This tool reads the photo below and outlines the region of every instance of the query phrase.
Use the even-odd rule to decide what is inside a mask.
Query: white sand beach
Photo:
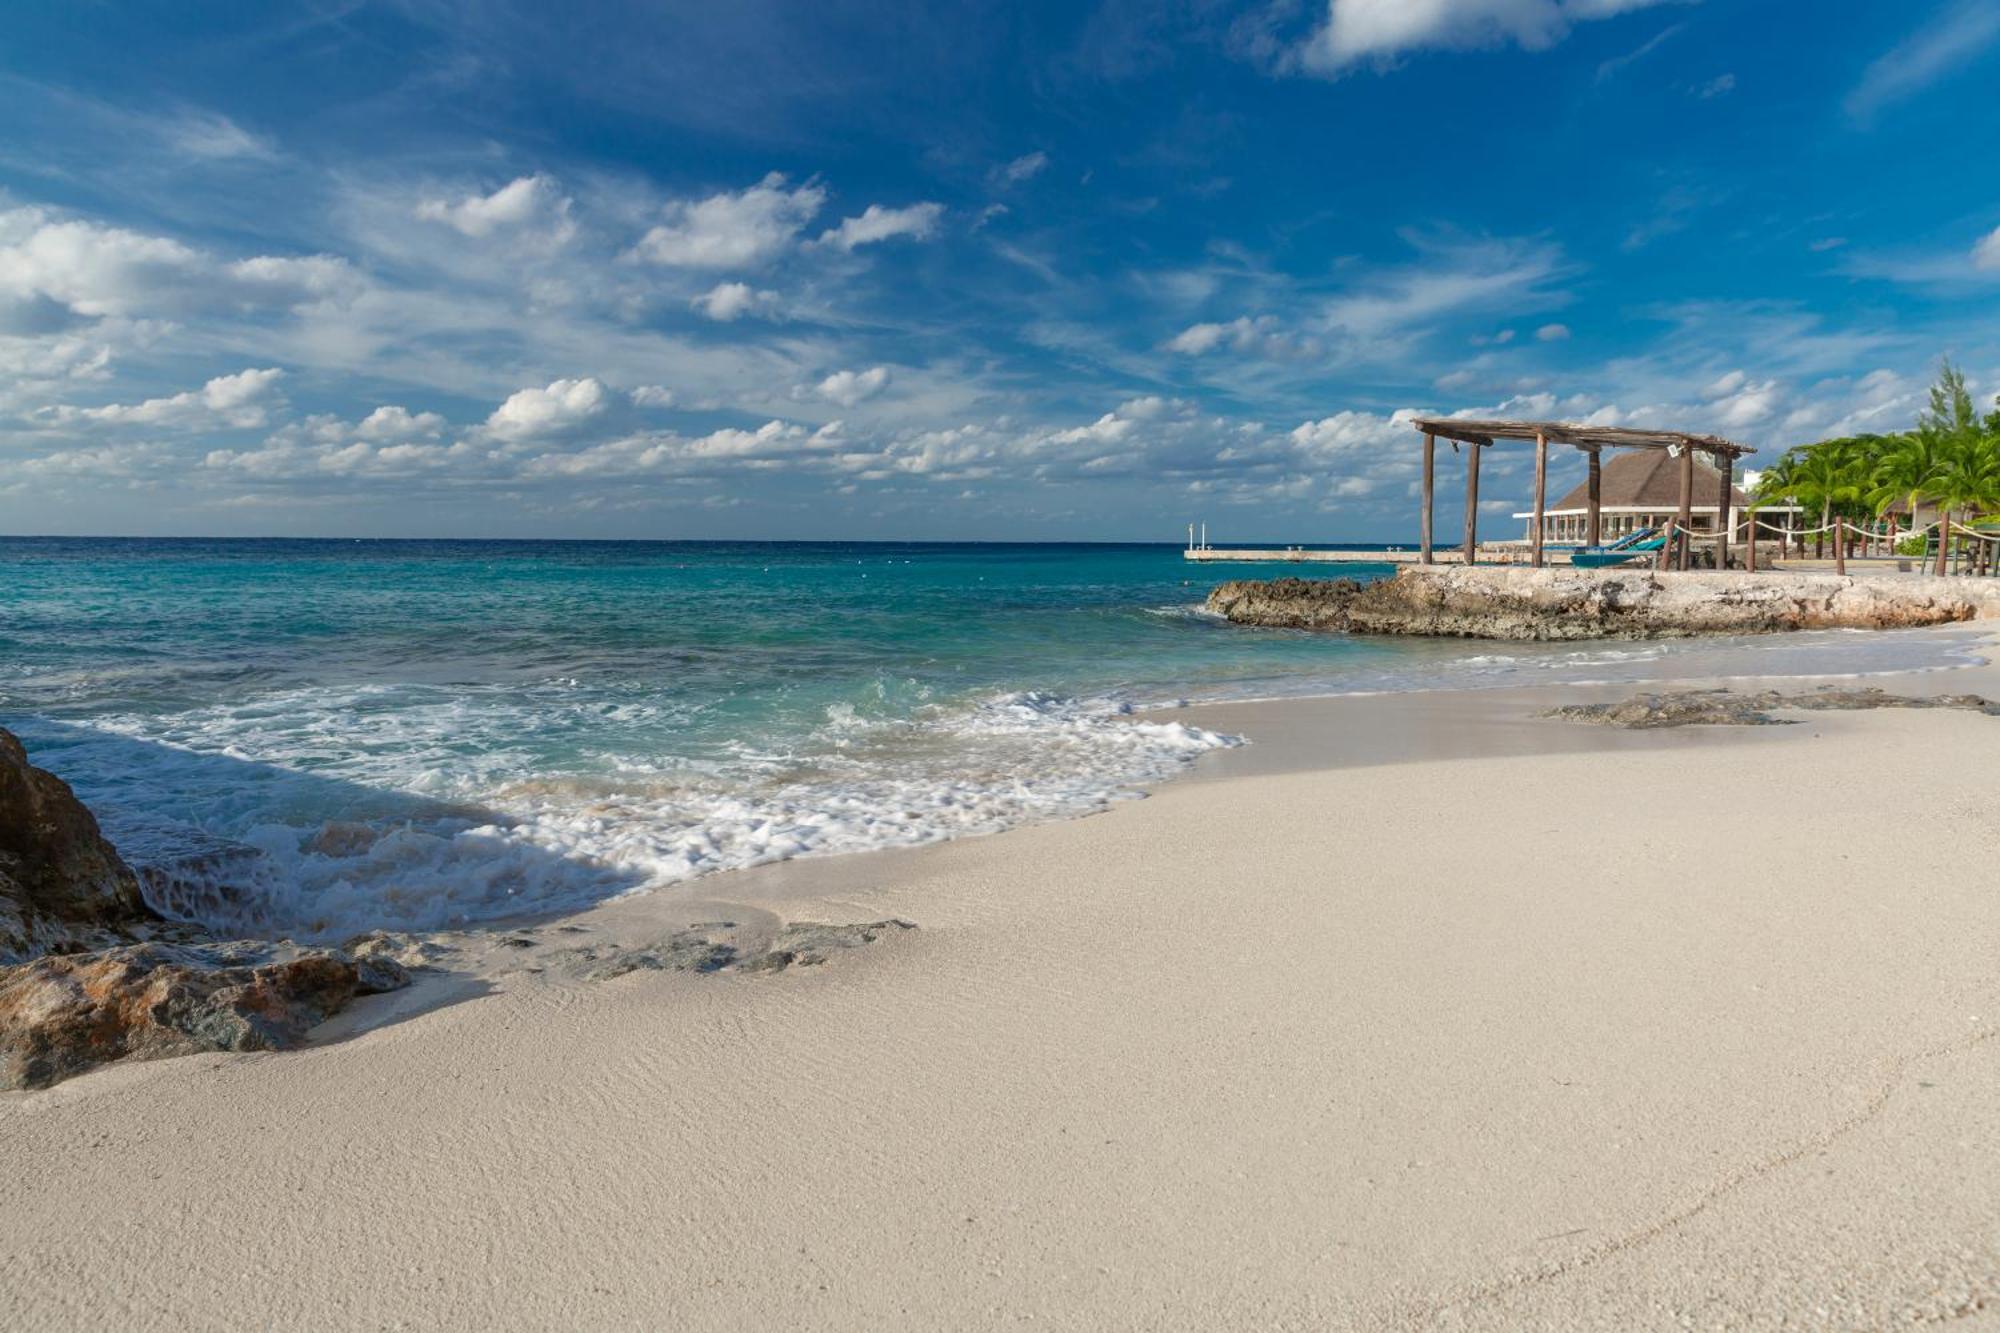
[[[1201,709],[1201,721],[1256,741],[1105,815],[907,851],[795,861],[618,902],[491,947],[467,980],[361,1002],[311,1049],[118,1066],[0,1102],[0,1325],[37,1327],[695,1328],[1876,1328],[2000,1313],[2000,909],[2000,718],[1946,711],[1809,714],[1796,726],[1624,733],[1535,718],[1539,707],[1631,691],[1571,689],[1288,701]],[[547,960],[580,940],[640,943],[694,920],[862,922],[889,916],[920,929],[773,975],[648,972],[582,982]],[[2000,671],[1980,668],[1882,681],[1898,692],[2000,691]]]

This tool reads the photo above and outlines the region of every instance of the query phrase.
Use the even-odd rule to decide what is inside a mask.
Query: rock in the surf
[[[131,940],[133,929],[158,920],[143,899],[137,877],[101,833],[95,818],[63,780],[29,763],[24,747],[14,735],[0,728],[0,964],[51,953],[95,948]]]

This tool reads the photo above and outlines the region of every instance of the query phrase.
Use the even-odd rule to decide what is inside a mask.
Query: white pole
[[[1201,525],[1201,546],[1203,550],[1209,549],[1206,533],[1206,525],[1204,521]]]
[[[1191,553],[1195,548],[1195,524],[1191,522],[1188,525],[1188,549]]]

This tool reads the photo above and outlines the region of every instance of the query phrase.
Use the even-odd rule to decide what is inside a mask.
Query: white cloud
[[[799,232],[816,216],[826,200],[826,190],[812,182],[787,190],[785,175],[771,173],[757,185],[738,193],[719,193],[698,201],[676,201],[665,209],[668,221],[649,230],[637,245],[637,254],[653,262],[671,266],[714,269],[743,268],[765,263],[789,247]]]
[[[201,160],[222,160],[248,158],[270,158],[276,155],[265,140],[241,127],[227,117],[216,113],[192,110],[160,125],[160,131],[172,148],[188,157]]]
[[[1518,310],[1561,304],[1563,295],[1547,290],[1547,284],[1567,271],[1559,251],[1549,244],[1517,241],[1418,241],[1426,261],[1413,267],[1378,275],[1326,304],[1323,315],[1327,327],[1361,339],[1371,339],[1455,312],[1499,308]]]
[[[1226,345],[1238,352],[1266,351],[1275,353],[1284,350],[1282,335],[1277,332],[1279,322],[1271,316],[1242,316],[1226,323],[1204,322],[1189,326],[1165,344],[1168,350],[1191,356],[1201,356]]]
[[[1549,323],[1538,328],[1535,335],[1538,341],[1546,342],[1567,341],[1572,335],[1570,328],[1565,324],[1557,323]]]
[[[816,390],[819,395],[844,407],[851,407],[882,392],[889,382],[890,373],[886,367],[878,366],[861,372],[842,370],[829,375],[817,385]]]
[[[43,414],[43,419],[67,426],[83,422],[186,428],[256,428],[266,424],[271,410],[279,401],[275,387],[285,372],[276,368],[252,369],[211,379],[200,389],[132,404],[113,404],[88,408],[61,406]]]
[[[441,415],[432,412],[412,413],[402,406],[384,405],[376,408],[358,424],[355,432],[360,438],[371,441],[392,441],[424,436],[435,436],[444,430],[447,423]]]
[[[1844,103],[1849,116],[1865,123],[1886,106],[1909,97],[1970,64],[2000,36],[2000,4],[1992,0],[1958,0],[1944,8],[1907,39],[1871,63]]]
[[[544,175],[536,174],[516,179],[489,195],[471,194],[456,201],[428,200],[419,203],[415,215],[421,219],[440,222],[471,238],[482,238],[502,231],[519,229],[534,224],[547,224],[551,239],[564,243],[574,234],[575,227],[569,216],[573,202],[562,194],[554,181]]]
[[[1972,251],[1972,259],[1975,269],[1986,272],[2000,272],[2000,228],[1997,228],[1976,243]]]
[[[990,176],[996,185],[1005,188],[1020,184],[1040,174],[1050,163],[1047,152],[1036,150],[993,169]]]
[[[898,209],[885,208],[880,205],[869,205],[861,215],[844,219],[838,226],[822,234],[818,243],[850,252],[859,246],[876,243],[900,236],[923,240],[933,235],[943,211],[942,204],[925,202]]]
[[[647,385],[633,389],[629,396],[633,404],[639,407],[661,409],[673,406],[677,398],[672,390],[663,386]]]
[[[486,423],[492,433],[505,439],[524,439],[563,431],[599,415],[608,407],[609,395],[604,385],[594,378],[557,379],[544,388],[525,388],[514,393],[493,412]]]
[[[1573,24],[1652,6],[1666,0],[1327,0],[1327,19],[1297,54],[1298,63],[1311,72],[1337,73],[1363,61],[1386,62],[1408,52],[1428,48],[1471,49],[1514,43],[1531,50],[1548,48],[1566,36]]]
[[[1732,73],[1723,73],[1695,90],[1695,95],[1702,100],[1711,100],[1727,95],[1735,89],[1737,82],[1736,76]]]
[[[717,284],[713,289],[693,299],[692,306],[708,318],[720,322],[731,322],[747,314],[765,314],[774,310],[778,299],[775,292],[755,289],[746,283],[732,281]]]
[[[261,308],[293,308],[358,290],[360,282],[346,262],[329,256],[287,257],[264,256],[225,262],[171,239],[78,220],[61,220],[37,207],[0,211],[0,301],[48,299],[81,316],[96,318],[146,314],[178,315],[200,310],[246,312]]]

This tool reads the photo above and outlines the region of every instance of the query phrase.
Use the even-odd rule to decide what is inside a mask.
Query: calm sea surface
[[[1362,639],[1237,629],[1198,610],[1215,582],[1299,572],[1276,566],[1187,567],[1174,546],[0,539],[0,724],[21,733],[38,762],[71,780],[168,908],[231,929],[323,936],[373,926],[427,928],[577,903],[776,858],[928,841],[1089,811],[1167,776],[1231,737],[1127,716],[1136,707],[1185,700],[1518,683],[1529,678],[1640,679],[1680,649],[1658,645],[1572,647]],[[1847,635],[1758,644],[1769,672],[1869,670],[1911,664],[1910,640]],[[1338,570],[1371,578],[1387,566]]]

